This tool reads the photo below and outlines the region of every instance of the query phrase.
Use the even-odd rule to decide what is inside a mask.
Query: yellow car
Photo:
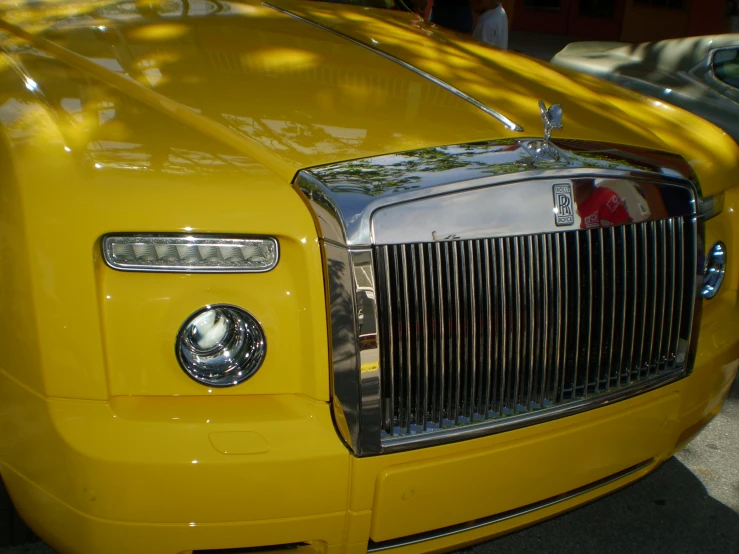
[[[2,3],[0,70],[0,333],[4,361],[0,366],[0,473],[16,511],[40,537],[62,554],[175,554],[296,550],[300,553],[422,552],[452,549],[534,523],[613,491],[651,472],[690,440],[719,410],[736,375],[739,357],[737,144],[713,125],[679,109],[579,74],[485,45],[430,25],[401,5],[350,5],[303,0]]]

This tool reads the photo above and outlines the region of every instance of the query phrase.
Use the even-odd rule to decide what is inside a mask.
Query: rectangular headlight
[[[270,237],[228,237],[201,235],[145,235],[108,235],[102,239],[102,248],[106,263],[112,268],[127,271],[180,272],[190,273],[194,272],[209,273],[265,272],[274,268],[278,262],[279,254],[278,240]]]

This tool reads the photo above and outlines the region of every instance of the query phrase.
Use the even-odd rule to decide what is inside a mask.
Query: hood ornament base
[[[564,167],[570,164],[566,152],[559,148],[551,142],[552,130],[561,130],[563,127],[563,110],[560,104],[555,104],[548,108],[542,100],[538,103],[544,125],[544,139],[522,140],[516,142],[529,154],[530,159],[521,162],[530,166],[540,168]]]

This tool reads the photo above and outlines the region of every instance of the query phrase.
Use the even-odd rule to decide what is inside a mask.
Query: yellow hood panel
[[[625,144],[678,152],[690,161],[705,183],[716,182],[707,172],[721,173],[737,163],[737,146],[714,126],[680,110],[583,75],[557,70],[542,61],[488,47],[470,38],[439,30],[412,14],[303,0],[274,0],[276,6],[398,58],[450,84],[525,127],[519,134],[478,108],[392,60],[323,29],[256,2],[223,2],[220,13],[198,14],[167,13],[164,5],[150,11],[132,11],[126,3],[63,4],[61,9],[7,11],[2,17],[42,50],[89,73],[206,134],[227,143],[289,180],[298,169],[342,160],[439,145],[539,135],[543,132],[537,101],[563,104],[565,127],[557,136]]]

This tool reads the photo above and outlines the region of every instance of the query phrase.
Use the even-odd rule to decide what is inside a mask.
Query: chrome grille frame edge
[[[347,330],[331,317],[329,333],[332,351],[331,366],[332,406],[338,432],[355,456],[370,456],[482,437],[568,416],[621,401],[650,391],[681,379],[688,375],[694,363],[701,306],[700,288],[703,275],[696,275],[693,294],[692,333],[684,370],[643,382],[637,386],[575,401],[539,412],[533,412],[507,420],[493,420],[471,426],[451,428],[418,435],[409,435],[382,441],[381,392],[380,369],[364,362],[360,345],[359,307],[356,293],[360,287],[354,268],[360,263],[373,268],[371,216],[378,208],[455,191],[462,191],[522,181],[585,175],[626,179],[641,179],[686,187],[693,193],[695,211],[692,215],[696,252],[696,271],[700,268],[704,250],[703,221],[697,208],[703,203],[698,182],[687,164],[676,170],[674,165],[663,171],[652,168],[630,167],[627,160],[624,167],[593,167],[569,163],[566,167],[540,169],[530,167],[514,174],[437,184],[426,190],[367,196],[360,210],[349,212],[335,188],[322,182],[319,172],[304,170],[297,175],[295,185],[313,214],[319,234],[324,261],[327,266],[337,259],[344,260],[343,272],[327,278],[329,313],[333,314],[333,305],[342,306],[353,315],[351,340],[338,336]],[[372,316],[377,330],[377,307],[375,302]],[[370,289],[375,287],[374,276],[370,271]],[[334,285],[339,282],[344,284],[339,292]],[[352,341],[354,349],[353,354],[348,354]],[[356,223],[359,219],[361,228],[358,233]],[[374,350],[380,349],[376,338]]]

